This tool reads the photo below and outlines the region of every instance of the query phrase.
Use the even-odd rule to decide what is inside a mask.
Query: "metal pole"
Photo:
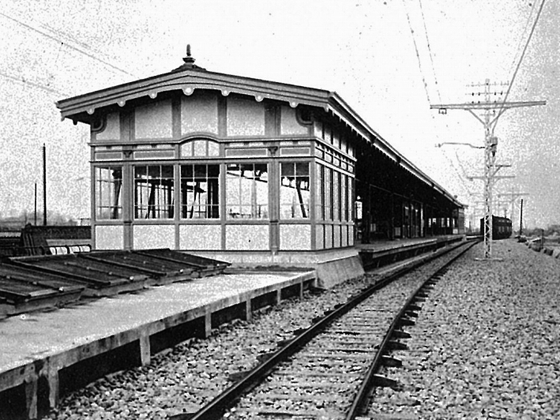
[[[43,144],[43,226],[47,226],[47,180],[46,159],[46,146],[47,145]]]
[[[492,254],[492,185],[493,165],[492,140],[490,119],[491,115],[489,109],[487,109],[484,114],[485,142],[485,174],[484,199],[485,205],[484,228],[484,258],[490,258]],[[490,103],[490,93],[489,80],[487,78],[485,84],[485,102]]]

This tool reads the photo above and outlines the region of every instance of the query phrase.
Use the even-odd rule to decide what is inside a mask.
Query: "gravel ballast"
[[[494,255],[502,261],[476,261],[483,253],[482,244],[477,245],[449,269],[436,285],[420,311],[416,326],[405,328],[413,337],[405,341],[410,350],[395,352],[395,356],[403,360],[403,368],[387,368],[384,373],[402,384],[404,390],[378,389],[369,414],[370,418],[445,419],[560,419],[560,262],[545,255],[533,252],[512,240],[494,242]],[[394,413],[390,417],[380,413]]]
[[[59,406],[45,418],[62,420],[75,419],[164,419],[182,411],[195,412],[236,381],[239,374],[252,368],[259,363],[259,357],[275,350],[279,342],[293,338],[296,330],[309,327],[315,317],[321,316],[337,304],[342,303],[370,283],[371,279],[363,278],[343,284],[318,294],[305,291],[303,299],[293,299],[284,301],[279,305],[254,316],[252,322],[236,321],[217,330],[207,339],[193,339],[154,356],[149,365],[113,374],[67,396],[61,400]]]
[[[396,356],[403,360],[404,368],[386,368],[386,375],[404,384],[404,392],[381,389],[371,412],[371,418],[434,419],[483,419],[492,418],[525,419],[560,419],[560,264],[558,260],[531,250],[510,240],[495,243],[494,254],[504,260],[493,262],[475,261],[482,253],[482,245],[478,245],[457,261],[435,286],[420,312],[417,325],[406,329],[413,335],[406,342],[410,350],[397,352]],[[59,419],[164,419],[183,410],[195,412],[235,381],[236,375],[256,365],[260,356],[274,350],[279,341],[292,338],[295,330],[309,326],[313,319],[363,288],[369,281],[365,279],[341,285],[317,296],[306,292],[303,300],[286,301],[269,311],[254,317],[252,324],[242,321],[221,328],[206,340],[192,340],[154,357],[149,365],[114,374],[64,398],[58,408],[46,418]]]

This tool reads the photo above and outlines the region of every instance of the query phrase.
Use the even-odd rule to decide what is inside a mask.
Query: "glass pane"
[[[95,198],[96,218],[100,220],[109,219],[122,219],[122,167],[99,167],[95,169]]]
[[[207,154],[207,141],[205,140],[196,140],[192,143],[194,143],[194,156],[206,156]]]
[[[181,218],[219,218],[219,165],[181,165]],[[209,173],[215,174],[214,178],[209,178]]]
[[[280,215],[282,219],[299,218],[309,218],[309,203],[310,199],[309,184],[309,164],[306,162],[298,163],[285,163],[281,164],[280,204]]]
[[[174,212],[174,190],[173,165],[147,165],[134,167],[134,217],[138,219],[145,218],[166,219],[173,218]]]
[[[209,141],[208,142],[208,156],[219,156],[219,145],[217,142]]]
[[[226,212],[229,218],[268,218],[268,173],[266,164],[228,164],[226,178]]]

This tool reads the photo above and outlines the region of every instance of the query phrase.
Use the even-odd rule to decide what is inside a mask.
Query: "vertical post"
[[[523,229],[523,204],[524,200],[522,199],[521,198],[520,215],[520,225],[519,236],[521,237]]]
[[[247,297],[245,304],[245,308],[244,319],[249,322],[252,320],[252,306],[251,297]]]
[[[495,101],[491,102],[490,93],[490,84],[487,78],[484,84],[485,103],[475,102],[460,104],[448,104],[430,105],[430,109],[439,109],[440,114],[446,114],[448,109],[460,109],[469,111],[475,118],[484,125],[485,131],[485,174],[484,199],[485,209],[483,233],[484,237],[484,258],[487,259],[491,257],[492,247],[492,205],[492,188],[496,178],[495,156],[497,143],[496,138],[492,136],[498,120],[506,109],[521,107],[545,105],[546,101],[506,102],[506,98],[502,101]],[[484,110],[483,118],[479,117],[475,111]],[[509,92],[509,88],[506,97],[507,98]]]
[[[46,146],[47,145],[43,144],[43,226],[47,226],[47,180],[46,159]]]
[[[38,416],[37,410],[38,408],[38,398],[37,394],[38,388],[38,378],[35,374],[34,376],[25,381],[24,385],[26,405],[26,412],[27,418],[32,419],[36,419]]]
[[[212,331],[212,313],[210,309],[206,309],[206,311],[204,315],[204,337],[202,338],[207,338],[211,335]]]
[[[146,366],[150,364],[151,356],[151,346],[149,334],[146,330],[140,331],[139,337],[140,357],[142,366]]]
[[[35,182],[34,187],[34,226],[37,226],[37,182]]]
[[[484,258],[491,258],[492,252],[492,226],[493,222],[492,217],[492,194],[493,182],[494,162],[495,150],[493,147],[493,140],[491,130],[491,113],[490,109],[486,109],[484,115],[485,141],[485,171],[484,178],[485,182],[484,193],[485,212],[484,221]],[[485,102],[490,104],[490,92],[489,79],[486,79],[485,84]]]
[[[54,368],[55,367],[50,367],[48,373],[48,378],[47,376],[48,384],[48,396],[49,408],[53,409],[58,405],[59,401],[60,392],[59,381],[59,376],[58,369]]]

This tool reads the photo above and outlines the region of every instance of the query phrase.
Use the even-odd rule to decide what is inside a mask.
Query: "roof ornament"
[[[186,52],[187,56],[183,58],[184,64],[177,68],[172,71],[194,70],[206,70],[194,64],[196,60],[192,57],[191,52],[191,48],[190,44],[187,44]]]
[[[194,64],[195,60],[196,61],[191,55],[191,48],[190,44],[187,44],[186,52],[187,56],[183,58],[183,61],[187,64]]]

